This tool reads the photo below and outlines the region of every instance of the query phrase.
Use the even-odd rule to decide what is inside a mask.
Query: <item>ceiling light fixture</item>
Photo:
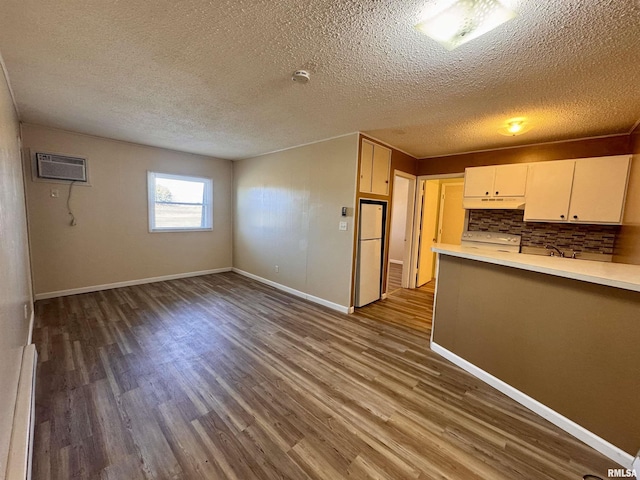
[[[501,134],[507,136],[514,136],[521,135],[529,131],[533,128],[527,123],[525,118],[519,117],[521,118],[514,118],[507,121],[497,132]]]
[[[508,127],[508,131],[514,135],[517,135],[521,130],[522,132],[523,126],[524,126],[522,122],[511,122]]]
[[[447,50],[452,50],[465,43],[484,34],[515,17],[516,13],[502,4],[499,0],[457,0],[454,4],[436,15],[426,19],[417,24],[415,28],[442,44]]]

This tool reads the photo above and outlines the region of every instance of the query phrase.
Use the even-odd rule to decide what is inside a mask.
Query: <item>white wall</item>
[[[29,335],[29,321],[32,311],[30,269],[29,265],[23,183],[19,142],[19,125],[5,77],[0,69],[0,273],[2,277],[0,285],[0,478],[4,478],[11,434],[22,355],[22,347],[26,345]],[[27,308],[27,319],[24,310],[25,304]]]
[[[353,216],[355,193],[358,135],[354,134],[339,138],[245,160],[234,162],[234,267],[265,279],[344,307],[350,306],[351,270],[353,250]],[[348,221],[348,231],[338,231],[339,221]],[[341,217],[342,206],[349,207],[349,217]],[[280,272],[274,271],[277,264]]]
[[[406,177],[394,176],[392,207],[391,226],[389,253],[389,259],[398,262],[402,262],[404,255],[404,243],[406,228],[408,196],[410,181]]]
[[[232,264],[232,169],[230,161],[155,148],[32,125],[23,125],[23,140],[25,148],[88,157],[91,186],[73,186],[72,206],[77,220],[77,226],[70,226],[66,205],[68,185],[32,181],[29,164],[25,166],[31,247],[35,292],[39,294],[222,268],[230,268]],[[147,170],[213,178],[214,204],[213,231],[148,233],[147,176]],[[51,188],[59,189],[59,198],[51,198]]]

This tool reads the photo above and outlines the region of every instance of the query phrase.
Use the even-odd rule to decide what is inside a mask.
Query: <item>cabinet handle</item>
[[[578,219],[578,215],[574,215],[573,217],[574,219]]]
[[[485,191],[485,195],[489,195],[489,194],[488,190],[486,193]]]
[[[494,193],[497,195],[500,193],[497,191]]]
[[[565,215],[561,215],[560,218],[563,219],[565,218]]]

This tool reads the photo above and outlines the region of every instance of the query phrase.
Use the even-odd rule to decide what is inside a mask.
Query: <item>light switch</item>
[[[339,230],[342,231],[347,231],[347,225],[348,225],[346,221],[343,221],[339,222]]]

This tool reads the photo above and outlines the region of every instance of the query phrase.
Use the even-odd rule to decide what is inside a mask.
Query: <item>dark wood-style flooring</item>
[[[401,289],[402,281],[402,277],[403,265],[389,262],[388,267],[388,273],[387,294],[391,294]]]
[[[80,478],[113,479],[342,479],[579,479],[587,472],[602,476],[613,463],[429,350],[432,287],[399,291],[388,298],[345,316],[232,273],[225,273],[39,301],[34,336],[38,351],[34,475],[35,480]]]

